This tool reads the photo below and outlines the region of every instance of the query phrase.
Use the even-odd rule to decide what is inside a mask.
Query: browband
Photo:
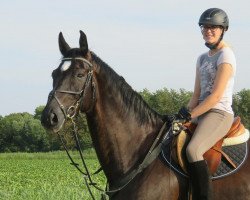
[[[91,68],[93,66],[88,60],[81,57],[76,57],[74,58],[63,58],[62,61],[76,60],[80,60],[84,62],[90,66]]]

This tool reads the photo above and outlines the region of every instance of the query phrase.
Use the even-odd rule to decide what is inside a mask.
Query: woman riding
[[[194,134],[190,142],[187,147],[186,152],[189,163],[189,167],[192,185],[193,187],[193,199],[198,200],[203,200],[212,199],[212,189],[210,175],[206,162],[203,157],[203,154],[213,146],[214,146],[217,141],[227,134],[233,122],[234,116],[232,108],[232,100],[234,79],[236,68],[236,62],[234,54],[231,48],[227,45],[223,39],[224,33],[228,30],[229,24],[229,20],[227,14],[223,10],[216,8],[211,8],[202,13],[199,20],[199,24],[203,38],[205,41],[205,45],[209,48],[208,52],[201,54],[198,58],[196,68],[196,74],[194,90],[192,97],[189,102],[187,108],[181,108],[179,112],[179,117],[188,121],[195,118],[198,118],[198,124]]]

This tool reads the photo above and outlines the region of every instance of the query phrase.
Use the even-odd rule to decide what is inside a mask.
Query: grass
[[[7,200],[49,200],[62,200],[66,199],[75,200],[82,199],[86,200],[91,199],[87,191],[87,188],[84,184],[84,180],[82,176],[74,166],[70,165],[70,161],[65,152],[51,152],[47,153],[0,153],[0,199]],[[99,168],[99,164],[95,155],[94,150],[84,151],[84,156],[86,159],[86,163],[92,173]],[[106,179],[102,173],[94,176],[93,179],[101,188],[105,188]],[[94,196],[99,200],[101,194],[98,190],[93,189]],[[76,152],[71,152],[73,156],[79,164],[81,163]]]

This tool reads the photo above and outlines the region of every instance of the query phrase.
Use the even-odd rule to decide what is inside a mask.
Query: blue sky
[[[195,0],[183,1],[178,0],[172,1],[161,0],[148,1],[144,0],[134,1],[130,0],[124,1],[111,0],[107,1],[99,1],[95,0],[87,1],[46,0],[40,1],[24,0],[20,1],[14,0],[10,1],[2,0],[0,10],[1,27],[0,36],[0,54],[1,58],[0,73],[0,86],[1,92],[0,101],[0,115],[4,116],[16,112],[28,112],[32,114],[37,106],[46,104],[48,92],[52,89],[51,71],[58,66],[61,57],[58,47],[58,35],[61,30],[66,40],[71,47],[77,47],[79,39],[79,30],[85,31],[88,39],[89,48],[114,69],[118,74],[122,75],[135,90],[140,91],[145,88],[153,91],[164,88],[175,89],[183,88],[189,91],[193,89],[196,58],[207,50],[205,46],[197,24],[200,14],[208,8],[217,7],[224,9],[228,13],[230,20],[230,27],[224,38],[232,47],[237,57],[237,75],[235,85],[235,92],[239,91],[244,88],[249,89],[250,81],[248,77],[249,71],[250,41],[249,37],[250,33],[250,2],[244,0],[232,1],[228,0],[216,1],[199,1]]]

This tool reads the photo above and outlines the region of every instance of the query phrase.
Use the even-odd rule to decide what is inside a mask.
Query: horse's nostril
[[[58,118],[56,114],[55,113],[51,113],[50,115],[50,119],[51,125],[54,125],[58,123]]]

